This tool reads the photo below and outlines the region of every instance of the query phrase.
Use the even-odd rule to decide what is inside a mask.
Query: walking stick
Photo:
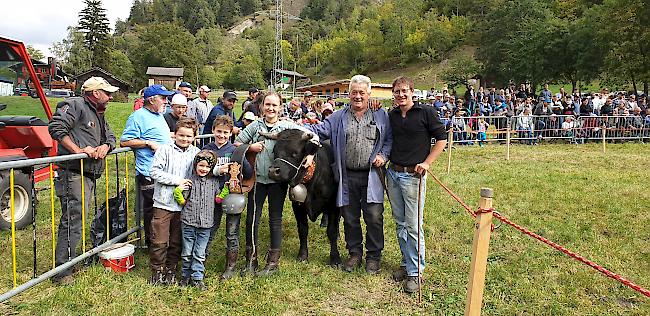
[[[421,213],[421,192],[422,176],[420,173],[419,177],[418,188],[417,214],[418,230],[418,239],[417,244],[418,260],[417,264],[418,268],[418,304],[421,304],[422,297],[421,276],[421,267],[420,263],[421,257],[421,245],[420,241],[421,223],[420,219]]]

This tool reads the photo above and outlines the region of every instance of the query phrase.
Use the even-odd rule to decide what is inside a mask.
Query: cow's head
[[[288,129],[277,133],[259,133],[265,138],[277,140],[274,149],[274,160],[269,169],[268,174],[271,179],[278,182],[287,182],[293,186],[300,182],[303,174],[300,169],[300,165],[307,154],[306,149],[307,142],[311,139],[312,135],[301,130],[295,129]]]

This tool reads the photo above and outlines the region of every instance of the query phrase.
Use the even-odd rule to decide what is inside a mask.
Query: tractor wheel
[[[20,229],[31,223],[34,211],[32,207],[32,184],[28,174],[15,170],[14,173],[14,217],[16,229]],[[3,172],[1,176],[0,185],[0,230],[11,230],[11,215],[10,200],[11,196],[10,187],[10,176],[8,172]]]

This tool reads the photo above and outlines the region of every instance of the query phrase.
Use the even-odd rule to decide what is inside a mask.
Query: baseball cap
[[[183,105],[187,106],[187,99],[183,94],[177,93],[172,97],[171,102],[172,105]]]
[[[304,92],[304,96],[307,97],[311,96],[313,95],[311,91],[308,90]]]
[[[199,87],[199,90],[201,90],[205,92],[211,92],[211,90],[208,86],[204,85],[203,85]]]
[[[188,88],[192,89],[192,85],[188,82],[181,82],[178,87],[181,88],[181,87]]]
[[[144,98],[148,98],[157,95],[165,96],[169,96],[174,94],[174,92],[170,91],[164,86],[159,84],[155,84],[150,86],[145,89],[144,94]]]
[[[104,78],[100,77],[91,77],[83,83],[81,91],[84,92],[88,91],[101,90],[111,93],[118,91],[120,88],[113,86],[109,83]]]
[[[250,93],[256,93],[260,91],[256,88],[254,87],[252,88],[251,88],[247,91]]]
[[[442,93],[438,93],[434,96],[438,97],[442,97],[444,95]]]
[[[257,115],[256,117],[253,112],[248,111],[244,114],[243,119],[244,119],[248,120],[253,121],[257,119]]]
[[[235,92],[233,91],[225,91],[223,94],[223,98],[224,100],[237,99],[237,96]]]

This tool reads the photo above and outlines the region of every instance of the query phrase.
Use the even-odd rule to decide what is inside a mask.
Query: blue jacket
[[[236,119],[232,110],[226,110],[224,107],[222,102],[220,102],[215,106],[213,107],[206,119],[203,129],[202,134],[211,134],[214,120],[219,116],[226,115],[231,117],[234,123],[237,123]]]
[[[347,174],[345,165],[346,133],[346,117],[351,112],[349,105],[341,109],[336,111],[325,119],[321,124],[308,126],[304,126],[313,131],[323,140],[330,139],[333,150],[334,159],[333,172],[339,183],[337,194],[337,207],[349,205],[349,196],[347,178]],[[379,134],[378,139],[368,160],[372,163],[376,155],[381,155],[387,162],[392,146],[392,133],[389,120],[388,115],[383,108],[373,112],[373,120],[377,127]],[[384,194],[382,180],[377,170],[373,167],[369,173],[367,193],[367,203],[384,203]]]

